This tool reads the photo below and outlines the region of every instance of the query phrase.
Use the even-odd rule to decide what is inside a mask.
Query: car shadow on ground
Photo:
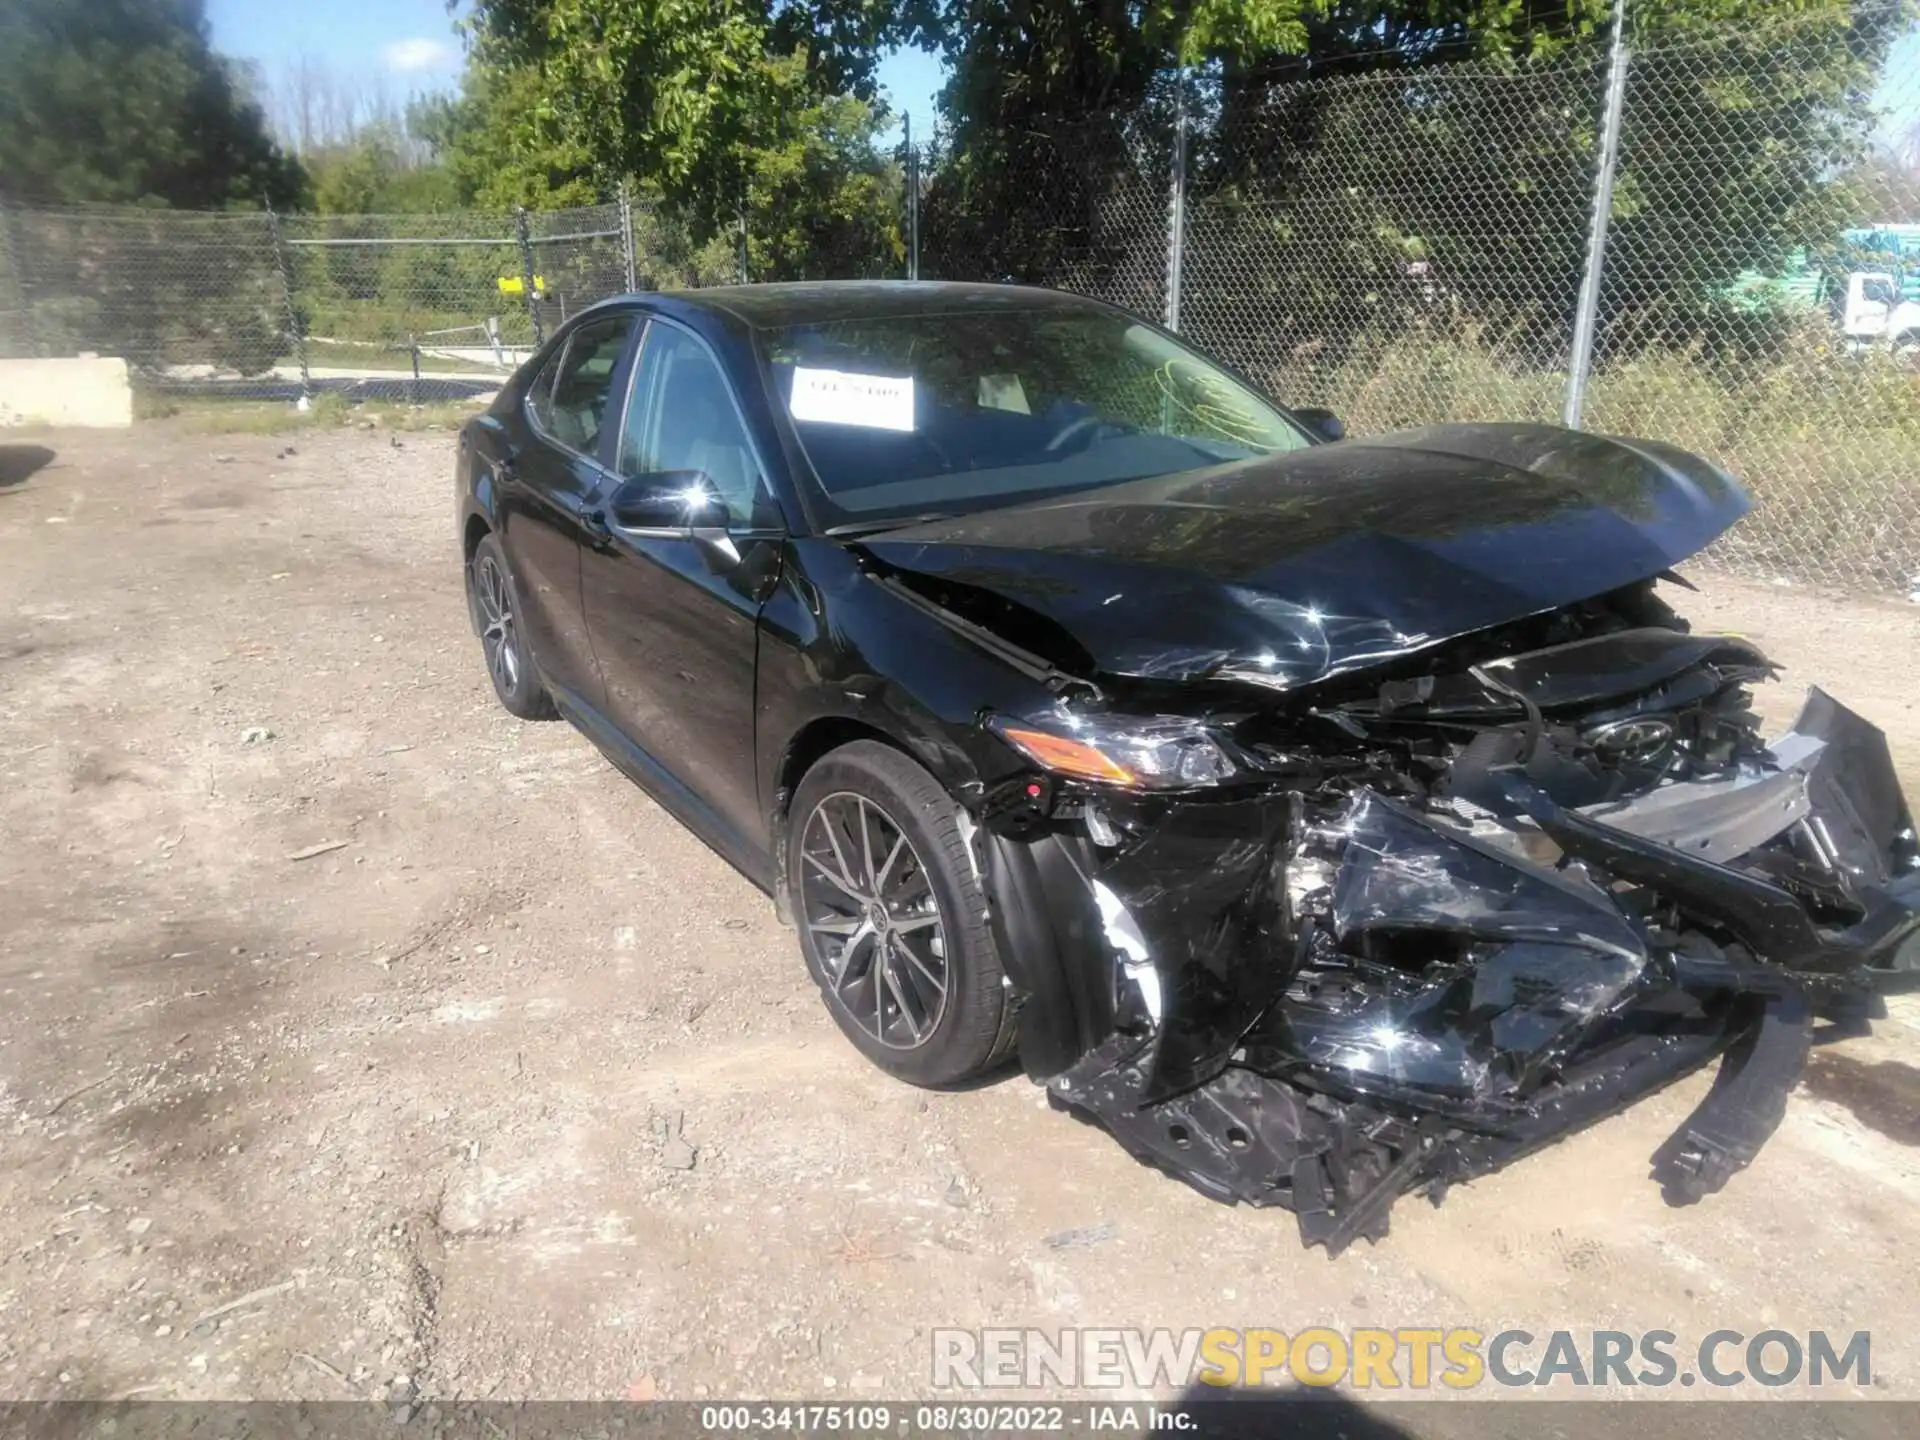
[[[1016,1052],[976,1075],[957,1082],[931,1087],[941,1093],[961,1094],[988,1089],[1010,1082],[1026,1080]]]
[[[56,452],[43,444],[0,444],[0,490],[6,490],[20,485],[56,458]]]
[[[1365,1406],[1342,1395],[1321,1391],[1291,1391],[1280,1394],[1196,1384],[1185,1390],[1177,1401],[1166,1408],[1154,1429],[1212,1440],[1272,1440],[1279,1435],[1291,1440],[1414,1440],[1418,1432],[1403,1427],[1392,1418],[1392,1407]],[[1170,1422],[1163,1416],[1169,1412],[1183,1419]]]
[[[1564,1440],[1613,1440],[1628,1434],[1639,1440],[1799,1440],[1814,1433],[1840,1440],[1887,1440],[1911,1434],[1911,1405],[1853,1400],[1686,1403],[1635,1403],[1619,1398],[1558,1400],[1544,1405],[1485,1399],[1384,1398],[1368,1405],[1334,1391],[1293,1388],[1276,1390],[1222,1389],[1196,1382],[1169,1405],[1159,1406],[1140,1434],[1177,1434],[1191,1440],[1478,1440],[1533,1440],[1546,1433]]]

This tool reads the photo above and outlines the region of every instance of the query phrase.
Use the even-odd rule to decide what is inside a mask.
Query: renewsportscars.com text
[[[1805,1386],[1867,1389],[1872,1383],[1870,1332],[1714,1330],[1692,1341],[1669,1331],[1485,1331],[1466,1327],[1308,1328],[1289,1333],[1276,1329],[1141,1330],[1137,1329],[937,1329],[932,1332],[932,1385],[942,1389],[1048,1388],[1252,1387],[1285,1384],[1362,1389],[1469,1389],[1485,1386],[1540,1388]]]

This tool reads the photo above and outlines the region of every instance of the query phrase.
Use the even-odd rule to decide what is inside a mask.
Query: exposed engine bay
[[[1110,1129],[1133,1153],[1219,1199],[1294,1210],[1304,1243],[1338,1250],[1385,1234],[1392,1201],[1410,1191],[1434,1199],[1723,1056],[1710,1094],[1653,1157],[1653,1176],[1675,1204],[1700,1200],[1749,1164],[1779,1122],[1819,1020],[1854,1027],[1877,1015],[1883,993],[1920,987],[1920,852],[1881,732],[1816,689],[1786,735],[1762,738],[1751,693],[1775,668],[1745,639],[1693,635],[1647,582],[1294,687],[1267,687],[1245,663],[1183,684],[1061,684],[1053,715],[984,720],[1032,766],[979,800],[976,839],[999,949],[1014,983],[1045,1001],[1021,1011],[1021,1055],[1057,1103]]]

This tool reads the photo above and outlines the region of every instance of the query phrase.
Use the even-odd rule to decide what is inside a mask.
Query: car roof
[[[851,280],[735,285],[652,293],[646,297],[651,301],[671,300],[673,307],[720,312],[757,330],[854,318],[901,316],[931,313],[971,313],[1105,310],[1099,301],[1039,287],[975,283],[890,280]]]

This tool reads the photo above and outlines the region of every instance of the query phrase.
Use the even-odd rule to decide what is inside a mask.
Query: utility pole
[[[537,349],[543,342],[544,334],[536,296],[536,279],[528,213],[524,206],[515,206],[516,239],[521,265],[521,275],[525,300],[531,328],[533,347]]]
[[[299,407],[304,410],[311,404],[312,385],[305,334],[295,304],[293,278],[279,219],[269,201],[263,201],[267,225],[281,294],[284,324],[293,344],[300,377]]]
[[[738,282],[742,284],[749,283],[749,255],[748,244],[749,238],[746,197],[744,182],[738,218],[737,245],[737,264]]]
[[[624,177],[620,183],[618,196],[620,227],[625,268],[625,290],[630,293],[637,289],[637,264],[630,182]]]
[[[1625,39],[1625,0],[1614,0],[1605,98],[1585,268],[1579,294],[1563,410],[1563,424],[1570,429],[1580,429],[1596,338],[1598,308],[1620,145],[1623,101],[1629,59]]]
[[[908,280],[918,280],[920,264],[920,188],[918,156],[912,139],[911,112],[903,114],[908,233]]]
[[[1187,174],[1187,119],[1186,106],[1187,72],[1184,64],[1175,71],[1175,113],[1168,217],[1165,316],[1166,329],[1176,333],[1180,330],[1184,260]]]
[[[0,196],[0,265],[4,265],[11,295],[9,303],[19,316],[23,341],[28,354],[36,358],[44,358],[44,352],[31,304],[31,289],[26,271],[25,250],[19,239],[13,214]]]

